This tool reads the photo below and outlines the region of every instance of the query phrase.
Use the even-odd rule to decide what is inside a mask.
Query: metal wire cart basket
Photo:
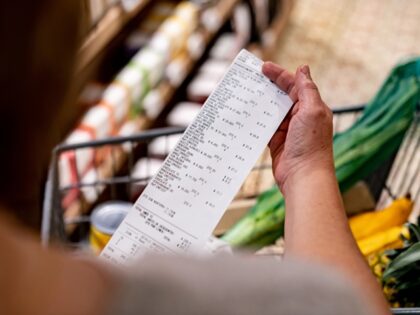
[[[75,248],[86,247],[86,241],[89,233],[90,213],[94,206],[108,200],[120,200],[134,202],[138,197],[185,129],[181,127],[167,127],[169,128],[154,129],[130,136],[123,136],[69,145],[58,145],[53,152],[52,161],[46,186],[43,210],[42,241],[45,246],[54,241]],[[391,159],[382,165],[369,177],[365,181],[378,206],[387,204],[390,200],[410,192],[414,201],[420,201],[420,136],[419,111],[417,111],[414,121],[398,151]],[[271,176],[271,162],[268,152],[265,152],[254,168],[238,194],[236,200],[253,200],[263,191],[272,185],[274,181]],[[342,131],[351,126],[361,113],[365,106],[352,107],[334,110],[334,132]],[[94,156],[88,172],[81,173],[78,164],[87,155]],[[420,314],[420,309],[395,309],[394,314]]]

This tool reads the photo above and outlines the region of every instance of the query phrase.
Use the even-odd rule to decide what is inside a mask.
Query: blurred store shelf
[[[130,21],[140,13],[151,1],[149,0],[139,0],[136,5],[128,11],[123,8],[120,4],[117,4],[108,9],[104,15],[96,24],[90,32],[89,32],[80,49],[77,62],[76,71],[80,72],[92,62],[107,46],[119,33],[127,24]]]

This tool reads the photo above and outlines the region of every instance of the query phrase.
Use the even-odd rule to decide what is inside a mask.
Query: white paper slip
[[[184,253],[202,249],[210,235],[265,147],[293,104],[290,98],[273,83],[262,74],[261,69],[263,62],[246,50],[242,50],[238,55],[204,105],[195,119],[189,126],[154,178],[150,182],[125,219],[116,231],[101,255],[104,258],[118,264],[126,262],[148,251],[163,253]]]

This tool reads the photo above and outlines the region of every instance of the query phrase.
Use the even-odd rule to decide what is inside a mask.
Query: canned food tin
[[[96,206],[91,215],[91,225],[90,229],[89,242],[92,249],[94,253],[98,255],[106,245],[110,239],[133,205],[129,202],[117,201],[109,201]]]

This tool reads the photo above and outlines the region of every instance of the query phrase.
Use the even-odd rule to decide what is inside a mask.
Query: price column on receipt
[[[101,254],[103,258],[118,264],[125,262],[148,251],[163,253],[182,253],[202,249],[205,243],[265,147],[293,104],[288,96],[261,73],[262,61],[246,50],[242,50],[236,58],[206,102],[197,116],[187,129],[179,142],[166,159],[162,167],[148,185]]]

